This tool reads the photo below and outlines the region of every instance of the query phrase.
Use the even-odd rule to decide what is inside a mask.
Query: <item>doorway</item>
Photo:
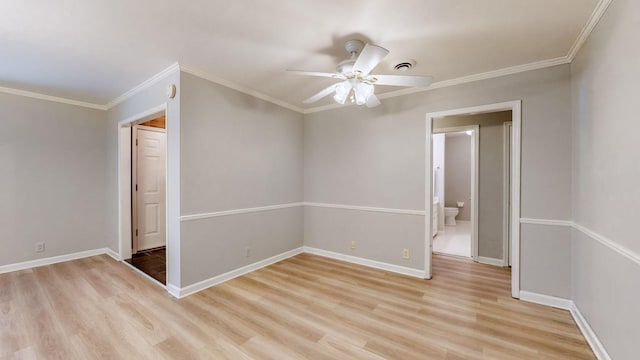
[[[435,119],[453,116],[475,115],[506,111],[511,111],[511,129],[509,159],[509,193],[510,205],[507,210],[508,216],[508,230],[511,240],[511,245],[509,250],[512,267],[511,272],[511,293],[514,298],[519,298],[520,294],[520,228],[519,224],[520,214],[520,163],[521,143],[520,139],[521,133],[521,100],[508,102],[457,109],[426,114],[426,162],[425,175],[426,195],[425,204],[432,204],[434,200],[433,183],[434,185],[433,158],[433,124]],[[425,278],[430,279],[432,275],[431,262],[433,250],[432,236],[434,229],[433,211],[431,206],[426,206],[425,223]],[[502,266],[504,259],[496,264]],[[505,241],[501,235],[500,240]]]
[[[121,229],[121,255],[124,262],[149,278],[164,286],[167,282],[167,258],[166,254],[167,238],[167,142],[166,106],[140,117],[120,123],[120,189]]]
[[[438,223],[433,225],[436,230],[433,240],[433,252],[445,255],[462,257],[477,260],[478,256],[478,208],[477,204],[479,159],[479,125],[468,125],[466,126],[448,127],[433,129],[433,172],[434,206],[438,204],[437,215],[432,218]]]

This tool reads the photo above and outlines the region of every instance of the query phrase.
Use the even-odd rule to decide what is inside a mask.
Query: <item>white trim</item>
[[[189,221],[210,218],[223,216],[240,214],[263,211],[267,211],[271,210],[289,208],[294,207],[301,206],[305,203],[299,202],[301,203],[294,203],[275,205],[265,206],[259,207],[238,209],[205,213],[188,215],[184,215],[180,217],[180,221]]]
[[[453,86],[510,75],[562,65],[571,63],[585,42],[606,11],[612,0],[599,0],[594,9],[590,17],[566,55],[560,57],[533,62],[504,68],[442,81],[436,82],[425,88],[408,88],[389,92],[377,95],[380,100],[384,99],[423,92]],[[304,109],[303,113],[306,114],[335,109],[353,105],[328,104],[327,105]]]
[[[591,327],[581,313],[576,305],[572,300],[570,311],[573,318],[581,332],[587,341],[592,350],[596,356],[597,359],[602,360],[611,360],[611,358],[607,352],[605,348]]]
[[[107,110],[107,106],[86,102],[65,98],[54,96],[47,95],[34,92],[28,91],[5,87],[0,87],[0,92],[14,95],[38,99],[48,101],[71,105],[105,111]]]
[[[433,205],[433,193],[435,178],[434,180],[433,164],[434,160],[433,151],[432,120],[428,113],[426,117],[425,146],[425,188],[425,216],[424,227],[425,231],[424,254],[424,279],[432,279],[433,234]],[[445,199],[439,199],[444,204]],[[442,216],[444,217],[444,205]],[[446,136],[445,138],[445,148],[446,146]],[[445,184],[446,182],[446,173],[445,175]],[[446,168],[446,160],[445,162],[445,170]]]
[[[491,258],[487,257],[478,256],[476,261],[482,264],[504,267],[504,259]]]
[[[137,114],[133,115],[118,122],[118,126],[121,127],[124,125],[131,124],[133,125],[134,122],[145,122],[152,119],[157,116],[161,113],[166,112],[167,108],[167,104],[163,103],[154,107],[141,112]]]
[[[566,56],[561,57],[534,62],[500,69],[452,79],[436,82],[426,88],[410,88],[393,91],[377,95],[378,99],[384,99],[423,92],[479,81],[535,70],[571,63]],[[312,108],[304,109],[304,114],[312,113],[340,108],[347,106],[357,106],[350,104],[345,105],[337,104],[331,104]]]
[[[305,253],[321,256],[369,267],[391,272],[424,279],[424,273],[422,270],[410,268],[378,261],[352,256],[311,247],[306,246],[302,247]]]
[[[426,147],[425,180],[426,197],[425,204],[433,203],[431,187],[433,172],[433,159],[431,146],[432,124],[434,119],[447,116],[477,114],[511,110],[512,115],[511,184],[511,211],[510,218],[512,239],[512,261],[511,284],[512,297],[519,298],[520,282],[520,191],[521,134],[521,100],[511,101],[436,112],[426,114]],[[425,273],[429,278],[431,274],[431,260],[432,246],[431,229],[431,220],[426,220],[425,225]],[[429,207],[427,215],[431,216],[431,208]]]
[[[511,245],[509,240],[510,238],[509,210],[510,204],[510,170],[511,160],[510,162],[512,123],[510,122],[504,122],[503,125],[503,190],[503,201],[502,205],[503,211],[503,253],[503,266],[510,266],[510,261],[509,250]]]
[[[106,254],[108,255],[116,261],[122,261],[122,259],[118,253],[109,248],[106,248]]]
[[[459,224],[470,224],[473,223],[469,220],[457,220],[456,218],[456,223]]]
[[[290,110],[303,114],[305,113],[304,109],[273,97],[257,91],[247,88],[235,83],[218,77],[199,69],[183,65],[178,65],[181,71],[231,89],[251,96],[271,103]]]
[[[145,89],[164,78],[177,69],[190,74],[280,106],[303,114],[307,114],[344,107],[344,105],[336,104],[327,105],[304,109],[262,93],[241,86],[227,80],[221,79],[197,69],[182,65],[176,62],[166,69],[155,75],[104,105],[97,104],[5,87],[0,87],[0,92],[83,107],[106,111]],[[593,12],[566,56],[529,63],[442,81],[434,83],[426,88],[411,88],[393,91],[377,95],[379,99],[384,99],[406,95],[483,80],[535,70],[571,63],[591,33],[606,11],[612,0],[599,0],[595,7]]]
[[[521,101],[513,102],[512,113],[511,159],[511,190],[510,197],[511,205],[510,209],[511,213],[510,226],[512,246],[511,250],[512,274],[512,297],[519,298],[520,286],[520,247],[521,243],[520,234],[520,226],[519,222],[521,209],[520,210],[521,192],[521,153],[522,149],[521,140],[522,118],[521,109],[522,106]]]
[[[521,224],[534,224],[538,225],[561,226],[566,226],[570,227],[574,225],[572,221],[564,220],[555,220],[545,219],[525,218],[521,218],[520,221]]]
[[[364,211],[376,212],[389,213],[411,215],[425,216],[425,211],[421,210],[398,209],[392,208],[369,207],[363,206],[357,206],[337,204],[320,203],[310,202],[304,202],[303,204],[304,206],[329,208],[342,209]]]
[[[612,0],[599,0],[594,9],[589,19],[581,31],[579,35],[570,49],[566,57],[568,60],[568,62],[572,62],[575,57],[584,44],[591,33],[602,17],[606,11]]]
[[[565,310],[571,310],[574,306],[573,301],[568,299],[562,298],[521,290],[520,295],[520,300],[524,301],[557,308]]]
[[[50,257],[10,264],[0,266],[0,274],[39,267],[74,260],[95,256],[105,254],[107,254],[113,257],[111,250],[106,248],[97,249],[73,253]]]
[[[158,73],[121,95],[112,100],[105,105],[106,110],[110,109],[130,98],[142,91],[152,86],[158,82],[173,74],[175,72],[180,70],[179,64],[176,62],[167,68]]]
[[[167,289],[170,294],[178,298],[182,298],[195,293],[238,277],[260,269],[286,259],[297,255],[303,252],[303,248],[301,247],[274,256],[239,268],[187,286],[182,288],[178,288],[168,284]]]
[[[640,265],[640,255],[625,247],[616,243],[610,239],[591,230],[577,223],[571,221],[565,220],[535,219],[533,218],[520,218],[520,224],[530,224],[554,226],[559,226],[570,227],[581,232],[589,237],[637,264]]]
[[[547,306],[549,306],[569,311],[582,334],[585,338],[598,360],[611,360],[605,348],[593,330],[585,319],[576,305],[572,300],[535,293],[524,290],[520,292],[520,300]]]
[[[172,284],[166,284],[165,287],[166,291],[171,295],[176,298],[180,298],[180,288]]]
[[[177,69],[193,75],[277,105],[303,114],[307,114],[344,107],[344,105],[332,104],[304,109],[260,92],[246,88],[227,80],[221,79],[205,72],[188,66],[181,65],[176,62],[166,69],[155,75],[104,105],[97,104],[5,87],[0,87],[0,92],[72,105],[106,111],[159,81],[163,79]],[[461,77],[437,82],[426,88],[411,88],[393,91],[377,95],[379,99],[384,99],[406,95],[483,80],[535,70],[571,63],[587,39],[606,11],[612,0],[599,0],[595,7],[593,12],[566,56],[539,61]]]
[[[630,260],[640,266],[640,255],[625,247],[616,243],[602,235],[598,234],[591,230],[577,223],[573,223],[573,228],[579,231],[604,245],[614,251]]]

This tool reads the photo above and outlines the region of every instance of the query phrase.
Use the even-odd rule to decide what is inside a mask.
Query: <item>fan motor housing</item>
[[[352,72],[353,72],[353,68],[355,63],[355,60],[348,59],[350,60],[345,60],[340,62],[336,67],[336,71],[341,74],[348,74]]]

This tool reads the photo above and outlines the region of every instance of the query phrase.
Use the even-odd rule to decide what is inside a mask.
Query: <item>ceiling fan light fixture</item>
[[[313,103],[333,93],[333,99],[339,104],[345,104],[348,98],[351,103],[373,107],[380,105],[380,101],[374,93],[375,85],[410,87],[428,87],[434,79],[430,76],[414,75],[372,75],[371,73],[390,52],[386,49],[376,45],[366,44],[358,40],[348,40],[345,45],[346,50],[351,54],[350,58],[339,63],[335,73],[302,71],[298,70],[287,70],[302,75],[324,77],[343,80],[340,82],[329,86],[303,101],[306,104]],[[395,65],[394,70],[400,71],[409,69],[415,66],[415,60],[410,59]]]
[[[336,102],[340,104],[344,104],[348,96],[351,91],[352,87],[351,83],[349,81],[345,81],[336,85],[334,99]]]
[[[368,99],[374,92],[374,85],[363,82],[358,82],[354,88],[355,101],[357,105],[362,105],[366,104]]]

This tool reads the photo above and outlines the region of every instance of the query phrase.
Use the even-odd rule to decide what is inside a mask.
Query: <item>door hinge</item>
[[[136,233],[135,231],[136,236],[138,236],[138,229],[136,229]]]
[[[138,139],[136,139],[136,146],[138,146]]]
[[[138,184],[136,184],[135,187],[135,191],[138,191]]]

